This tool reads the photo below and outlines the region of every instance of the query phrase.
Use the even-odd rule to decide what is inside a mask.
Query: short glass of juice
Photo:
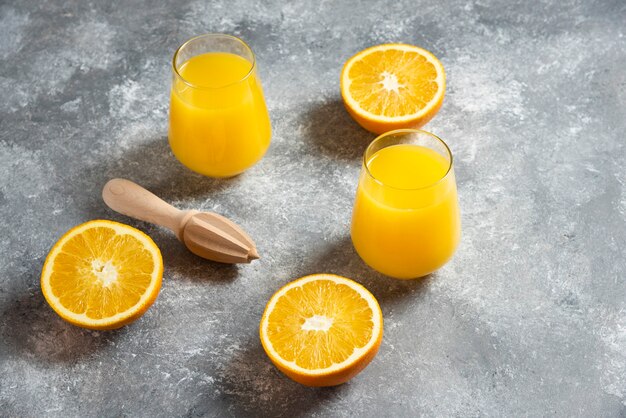
[[[256,65],[254,53],[248,45],[239,38],[223,34],[206,34],[189,39],[179,47],[173,57],[173,79],[171,91],[169,123],[169,144],[176,158],[188,168],[204,175],[214,177],[230,177],[241,173],[259,161],[265,153],[270,143],[271,129],[269,116],[260,81],[256,73]]]
[[[369,266],[383,274],[400,279],[418,278],[430,274],[445,264],[452,256],[460,240],[460,217],[452,154],[445,142],[433,134],[420,130],[404,129],[385,133],[374,140],[365,151],[353,212],[351,228],[351,238],[357,253]]]

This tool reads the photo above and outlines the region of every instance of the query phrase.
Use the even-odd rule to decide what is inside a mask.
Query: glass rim
[[[177,48],[172,59],[172,68],[177,77],[185,84],[192,88],[206,90],[217,90],[238,84],[246,80],[254,72],[256,65],[256,57],[251,47],[244,41],[236,36],[220,33],[207,33],[198,35],[188,39]],[[252,58],[250,69],[243,77],[236,81],[231,83],[216,87],[192,83],[182,76],[179,71],[176,64],[176,60],[181,50],[192,42],[202,38],[224,38],[236,41],[242,45],[250,54]]]
[[[419,129],[396,129],[382,134],[377,137],[368,145],[363,154],[363,164],[365,171],[371,179],[381,186],[395,190],[402,191],[416,191],[423,190],[434,187],[445,180],[452,170],[453,164],[453,155],[448,145],[443,140],[433,133]],[[382,181],[372,174],[367,163],[367,157],[368,153],[373,146],[381,140],[392,135],[400,135],[405,136],[408,134],[424,134],[433,138],[443,145],[449,157],[448,167],[445,173],[439,179],[428,185],[415,188],[402,188],[389,185]]]

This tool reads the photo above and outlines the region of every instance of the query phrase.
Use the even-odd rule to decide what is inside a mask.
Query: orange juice
[[[254,164],[264,155],[270,143],[271,127],[261,85],[256,75],[253,63],[240,55],[227,52],[208,52],[193,56],[177,68],[171,92],[169,138],[171,148],[176,157],[189,168],[204,175],[215,177],[229,177],[240,173]]]
[[[460,238],[460,220],[455,179],[450,160],[431,148],[419,145],[402,143],[381,148],[366,159],[358,187],[353,213],[351,234],[353,243],[359,255],[369,266],[382,273],[393,277],[406,279],[424,276],[438,269],[452,256]]]

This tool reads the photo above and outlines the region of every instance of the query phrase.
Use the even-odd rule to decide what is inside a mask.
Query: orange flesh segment
[[[362,109],[373,114],[390,117],[408,115],[417,113],[425,107],[434,97],[438,90],[437,73],[436,67],[422,55],[416,52],[393,49],[376,51],[364,56],[353,64],[348,73],[348,77],[351,82],[349,88],[350,94]]]
[[[293,362],[299,367],[310,370],[323,369],[344,361],[358,348],[364,347],[372,338],[373,323],[372,318],[374,314],[367,302],[353,289],[346,285],[327,280],[315,280],[289,290],[278,300],[268,319],[267,335],[277,353],[286,361]],[[327,331],[319,330],[303,330],[302,327],[305,322],[316,315],[331,319],[332,323]]]
[[[127,310],[136,305],[151,283],[154,267],[152,254],[145,249],[141,241],[130,235],[117,235],[113,229],[104,226],[87,230],[67,241],[54,261],[53,271],[50,277],[50,286],[53,293],[65,308],[76,314],[84,314],[91,319],[100,319],[110,317]],[[94,273],[94,269],[115,269],[117,278],[107,285]]]

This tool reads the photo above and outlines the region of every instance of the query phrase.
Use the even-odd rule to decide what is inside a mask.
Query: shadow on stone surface
[[[335,241],[328,243],[322,252],[312,256],[308,263],[296,272],[295,277],[324,272],[336,274],[350,278],[364,285],[377,299],[383,309],[391,307],[411,296],[417,301],[422,294],[426,292],[431,281],[436,277],[436,273],[418,279],[408,280],[399,280],[380,274],[365,264],[359,256],[353,246],[349,236],[345,236]]]
[[[303,117],[304,135],[320,153],[342,160],[357,160],[361,158],[365,149],[376,136],[360,127],[348,114],[340,97],[329,101],[315,103],[311,108],[304,112]]]
[[[114,160],[106,159],[96,170],[104,175],[101,181],[102,187],[109,179],[117,177],[126,178],[135,182],[146,188],[164,200],[169,203],[185,199],[207,197],[238,183],[245,174],[225,179],[210,178],[194,172],[187,168],[174,157],[169,146],[167,136],[162,136],[156,139],[140,143],[134,148],[125,151],[120,158]]]
[[[213,179],[193,172],[181,164],[172,154],[166,136],[162,136],[147,141],[139,142],[132,148],[126,150],[115,157],[107,155],[98,156],[96,162],[84,167],[75,175],[65,179],[67,189],[62,192],[73,197],[73,203],[77,210],[83,213],[83,218],[88,219],[104,218],[109,219],[115,214],[121,221],[132,225],[131,218],[117,214],[105,205],[101,197],[102,188],[111,178],[124,178],[139,184],[165,201],[181,209],[203,209],[192,202],[182,204],[178,201],[200,200],[204,201],[238,183],[245,174],[227,179]],[[204,210],[210,210],[210,200],[208,207]]]
[[[40,291],[36,290],[12,301],[2,313],[4,327],[1,331],[2,341],[8,353],[14,354],[29,360],[40,362],[46,366],[54,363],[69,364],[75,363],[110,345],[121,335],[125,333],[129,326],[114,330],[102,332],[84,329],[65,322],[49,307]]]
[[[221,394],[222,401],[226,404],[225,409],[237,416],[274,417],[293,417],[308,416],[323,403],[330,402],[348,388],[349,383],[337,387],[315,388],[304,386],[291,380],[280,372],[271,362],[265,353],[258,338],[248,340],[246,345],[239,350],[235,351],[227,363],[217,371],[215,384]]]

